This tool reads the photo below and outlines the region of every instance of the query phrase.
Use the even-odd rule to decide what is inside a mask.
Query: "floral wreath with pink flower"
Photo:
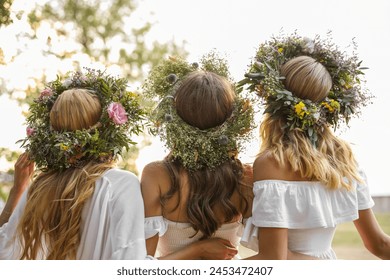
[[[133,134],[137,135],[142,131],[145,112],[141,109],[138,95],[127,90],[127,80],[107,75],[102,71],[86,68],[86,73],[78,72],[70,73],[63,79],[58,76],[56,80],[49,83],[30,107],[29,115],[27,119],[27,137],[19,141],[26,150],[39,169],[44,170],[61,170],[71,167],[82,166],[85,162],[93,160],[102,162],[111,160],[122,154],[123,150],[128,150],[135,142],[130,139]],[[99,97],[102,108],[102,114],[98,123],[91,128],[73,131],[59,131],[53,130],[50,124],[50,112],[56,100],[64,91],[72,88],[85,89]]]

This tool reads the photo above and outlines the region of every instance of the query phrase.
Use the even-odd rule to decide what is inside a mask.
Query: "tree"
[[[0,26],[5,25],[12,23],[11,15],[10,12],[10,8],[12,4],[13,0],[1,0],[0,3],[1,3],[0,8]]]
[[[114,64],[121,66],[124,76],[130,81],[139,81],[143,76],[146,68],[155,65],[166,54],[178,54],[184,57],[186,54],[182,47],[178,47],[174,42],[160,43],[153,41],[149,47],[146,41],[148,33],[152,27],[152,24],[148,22],[144,23],[137,22],[133,15],[136,9],[136,5],[135,1],[123,0],[102,0],[98,1],[80,0],[77,1],[69,0],[48,1],[44,6],[37,6],[28,16],[30,24],[34,31],[38,29],[42,23],[50,24],[59,38],[65,37],[66,38],[73,37],[75,41],[79,45],[81,52],[93,58],[107,66]],[[64,58],[72,54],[65,51],[59,53],[50,48],[49,51],[60,57]],[[47,36],[49,46],[53,38]]]

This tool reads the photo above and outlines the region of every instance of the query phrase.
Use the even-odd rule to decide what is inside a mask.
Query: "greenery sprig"
[[[250,101],[237,94],[232,115],[220,126],[204,130],[194,127],[183,121],[177,113],[175,107],[175,92],[187,75],[195,71],[210,71],[227,78],[232,83],[226,60],[220,57],[214,52],[210,52],[202,57],[199,63],[189,63],[183,59],[179,58],[170,58],[162,62],[152,70],[143,87],[145,95],[158,104],[150,114],[150,118],[154,125],[152,133],[159,136],[166,146],[170,151],[173,158],[180,160],[184,167],[192,171],[204,168],[214,168],[229,160],[237,157],[245,142],[251,138],[250,133],[253,126],[253,110]]]
[[[331,33],[323,40],[317,35],[313,40],[305,38],[294,33],[289,36],[280,35],[260,45],[254,60],[251,64],[245,78],[238,83],[239,92],[245,89],[258,95],[262,98],[265,104],[265,113],[269,113],[275,117],[285,119],[286,123],[285,130],[301,129],[309,137],[313,145],[317,145],[318,137],[325,124],[338,128],[341,122],[348,124],[351,117],[360,113],[361,107],[369,104],[372,97],[370,93],[362,87],[362,81],[363,70],[368,69],[361,66],[361,62],[354,51],[350,56],[343,52],[332,42]],[[324,100],[317,102],[299,98],[294,95],[285,88],[283,82],[284,78],[280,73],[281,66],[289,60],[302,55],[309,56],[324,65],[330,74],[333,85],[328,95]],[[354,50],[357,46],[353,41]]]
[[[127,91],[127,80],[110,76],[99,70],[86,69],[86,73],[76,72],[68,74],[64,79],[58,75],[56,80],[49,83],[30,107],[29,116],[27,120],[27,137],[19,141],[35,162],[38,168],[44,170],[62,170],[74,166],[78,166],[89,160],[106,161],[114,158],[135,143],[130,139],[133,134],[138,135],[142,130],[145,111],[140,107],[138,94]],[[58,97],[67,89],[80,88],[88,90],[99,98],[102,108],[102,114],[98,123],[91,128],[73,131],[54,131],[50,124],[50,111]]]

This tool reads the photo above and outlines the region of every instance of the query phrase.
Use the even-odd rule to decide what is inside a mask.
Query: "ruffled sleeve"
[[[254,182],[254,198],[252,212],[252,217],[247,219],[241,241],[241,245],[258,252],[258,227],[270,227],[294,229],[305,229],[323,227],[334,227],[338,224],[351,221],[358,219],[358,211],[370,208],[374,206],[374,202],[370,195],[366,177],[364,172],[360,171],[363,182],[356,182],[353,186],[352,190],[341,189],[333,190],[328,189],[321,182],[268,180]]]
[[[360,207],[372,207],[373,203],[366,185],[356,185],[354,189],[349,191],[345,189],[331,190],[327,188],[320,182],[303,182],[293,181],[266,180],[254,182],[254,193],[255,195],[252,212],[253,218],[252,223],[258,227],[274,227],[294,229],[321,227],[333,227],[340,223],[352,221],[358,218],[358,210],[363,209]]]
[[[248,218],[243,220],[244,228],[242,236],[240,242],[241,245],[254,251],[258,251],[258,227],[254,226],[252,222],[254,218],[250,217]]]
[[[144,222],[144,206],[138,178],[133,174],[123,170],[115,169],[111,169],[104,174],[96,183],[95,189],[93,195],[86,204],[83,211],[82,235],[78,251],[78,259],[130,260],[143,259],[147,258],[143,226]]]
[[[21,250],[19,238],[17,236],[17,228],[20,218],[22,215],[26,204],[27,196],[28,191],[26,190],[23,194],[12,214],[10,217],[8,222],[3,225],[0,229],[0,260],[6,260],[19,259],[21,255]]]
[[[368,182],[366,174],[362,171],[359,172],[359,173],[363,180],[362,184],[358,182],[356,188],[358,203],[358,210],[363,210],[368,209],[373,207],[375,203],[374,202],[371,196],[369,191]]]
[[[145,230],[145,239],[148,239],[152,237],[158,233],[160,237],[161,236],[164,235],[167,230],[168,225],[166,221],[162,216],[152,216],[154,217],[149,217],[145,218],[144,226]]]

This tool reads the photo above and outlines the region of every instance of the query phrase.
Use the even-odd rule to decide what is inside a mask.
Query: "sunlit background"
[[[390,58],[387,52],[390,44],[390,1],[384,0],[359,1],[355,0],[333,0],[319,1],[299,0],[291,1],[287,0],[271,1],[249,0],[234,1],[228,0],[200,0],[194,1],[172,0],[144,0],[135,2],[137,6],[130,21],[126,21],[129,29],[141,27],[143,23],[150,22],[152,26],[144,39],[147,44],[152,45],[154,41],[162,42],[173,41],[184,47],[190,61],[195,61],[205,52],[215,49],[229,59],[232,74],[236,80],[241,79],[259,43],[281,32],[288,34],[297,31],[301,36],[314,37],[317,33],[324,38],[330,30],[336,44],[348,50],[353,38],[358,45],[358,52],[365,66],[370,68],[366,72],[367,87],[375,96],[373,104],[364,109],[360,117],[351,121],[349,129],[345,128],[336,133],[351,143],[361,166],[367,173],[372,194],[377,195],[390,195],[388,175],[390,149],[388,145],[390,116],[389,111],[390,97],[388,77],[389,73]],[[108,67],[108,72],[120,76],[124,70],[113,62],[109,66],[84,54],[79,45],[75,44],[71,36],[61,36],[53,31],[53,27],[43,21],[36,33],[36,39],[27,41],[20,34],[31,32],[26,20],[27,12],[33,8],[35,4],[49,2],[44,0],[37,1],[15,0],[11,6],[15,16],[13,24],[0,28],[0,46],[4,62],[0,64],[0,147],[18,150],[17,140],[25,137],[25,128],[23,112],[27,110],[29,106],[17,101],[26,97],[26,91],[37,86],[36,77],[43,77],[47,80],[54,79],[59,71],[63,73],[72,70],[77,66],[95,67],[99,68]],[[139,172],[147,162],[162,158],[166,154],[160,141],[153,140],[151,145],[141,149],[136,162]],[[258,144],[255,139],[248,147],[242,159],[247,162],[253,161],[253,157],[257,151]],[[94,42],[94,44],[104,44],[111,50],[122,47],[123,43],[121,37],[115,37],[108,42]],[[3,156],[0,160],[0,170],[7,171],[12,165]],[[60,60],[56,55],[50,55],[50,51],[71,53],[66,60]],[[115,61],[120,59],[118,52],[112,52],[107,60]],[[139,90],[141,80],[134,80],[131,84],[132,90]],[[64,29],[70,31],[75,27],[67,24]],[[111,1],[103,1],[109,5]],[[46,55],[41,53],[46,49]]]

